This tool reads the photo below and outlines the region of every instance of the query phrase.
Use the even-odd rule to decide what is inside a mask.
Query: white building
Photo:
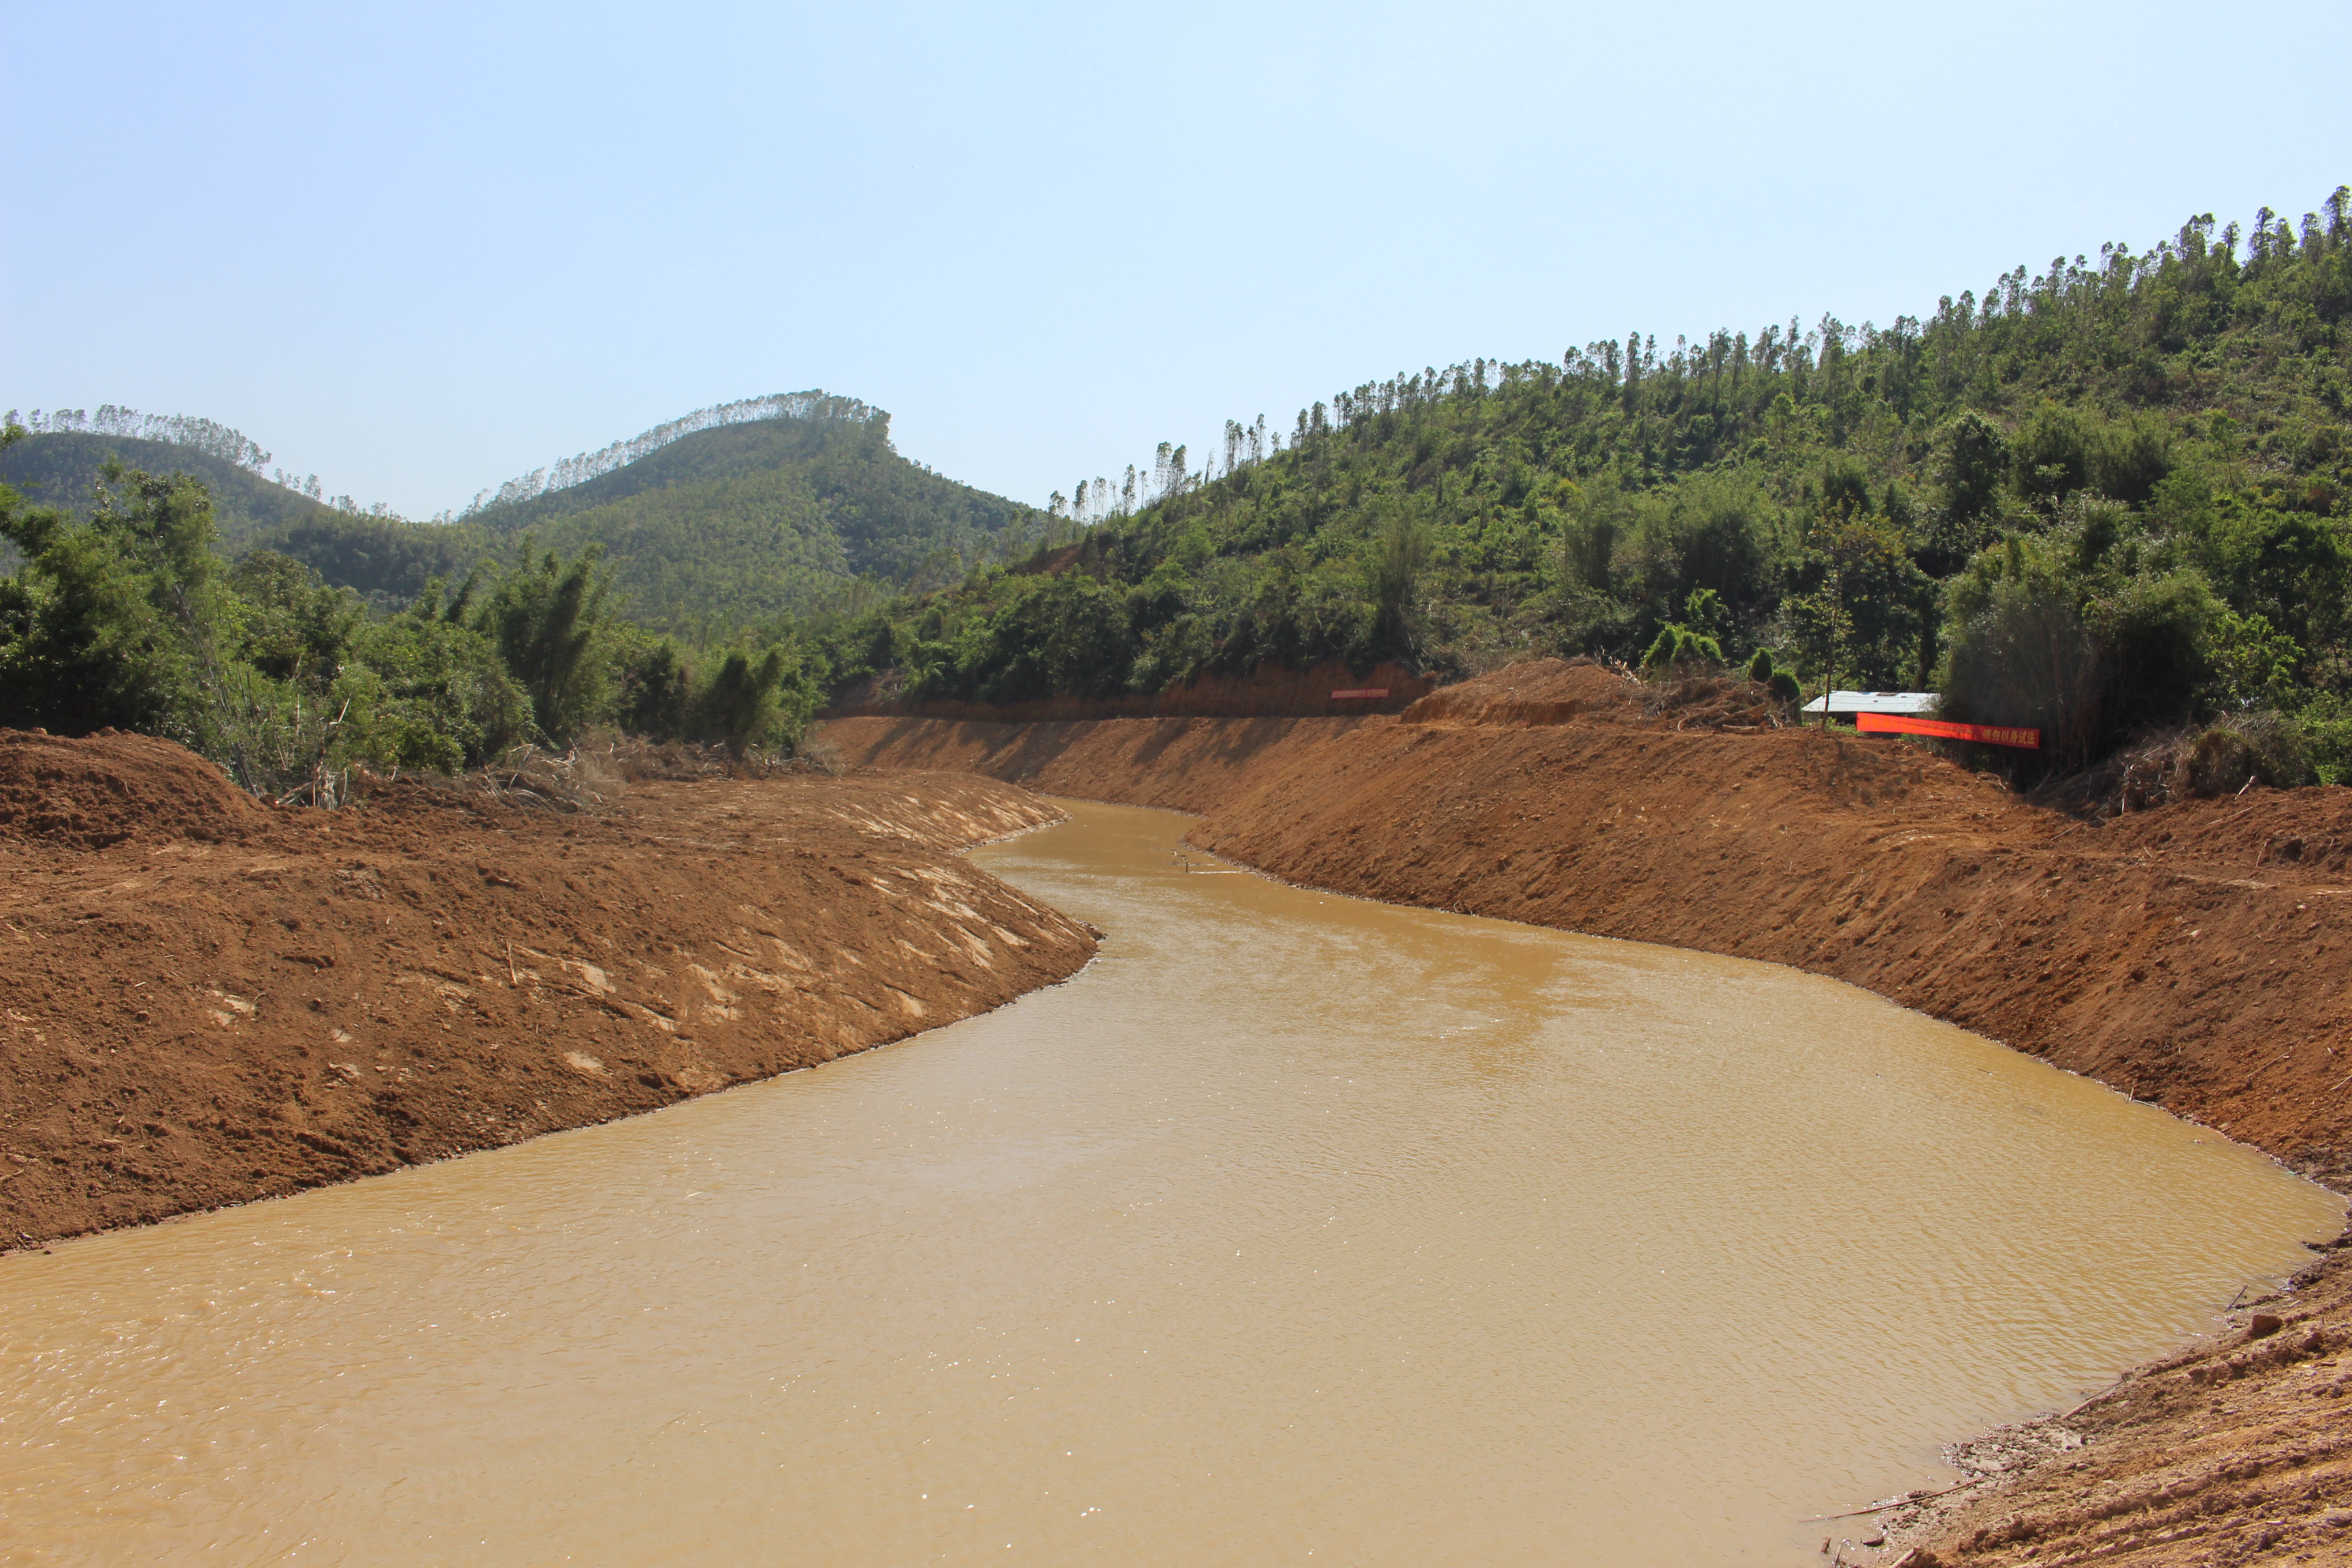
[[[1801,713],[1819,716],[1825,710],[1832,717],[1873,713],[1931,718],[1937,710],[1940,695],[1931,692],[1840,690],[1834,690],[1802,706]]]

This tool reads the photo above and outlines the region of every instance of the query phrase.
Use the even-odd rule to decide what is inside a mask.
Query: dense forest
[[[649,626],[707,636],[757,621],[814,612],[881,591],[929,588],[959,580],[975,564],[1018,556],[1046,532],[1047,513],[944,479],[898,454],[888,440],[888,415],[851,399],[803,393],[798,413],[698,430],[594,477],[530,496],[530,475],[505,488],[522,496],[468,511],[463,524],[504,541],[530,536],[562,551],[602,545],[634,617]]]
[[[485,764],[526,743],[564,743],[601,726],[650,738],[790,750],[806,728],[825,669],[793,635],[794,613],[960,578],[980,560],[1024,552],[1051,523],[1045,513],[945,480],[894,452],[881,411],[814,392],[719,406],[485,492],[463,518],[420,524],[322,492],[316,480],[262,475],[270,455],[211,421],[152,418],[113,407],[6,421],[0,454],[0,724],[79,732],[110,726],[166,734],[215,759],[257,794],[322,795],[352,763],[449,771]]]
[[[838,677],[898,668],[911,697],[990,701],[1157,689],[1213,671],[1395,658],[1436,673],[1469,672],[1533,654],[1591,654],[1649,666],[1704,659],[1795,671],[1811,686],[1940,689],[1947,715],[2045,728],[2048,766],[2076,768],[2152,728],[2278,714],[2279,771],[2352,769],[2352,521],[2346,402],[2352,380],[2352,197],[2342,188],[2298,225],[2265,208],[2244,228],[2200,216],[2145,252],[2119,245],[2011,274],[1884,327],[1787,323],[1663,344],[1641,333],[1570,351],[1559,362],[1473,363],[1366,384],[1301,412],[1288,432],[1229,423],[1222,450],[1197,470],[1164,449],[1158,474],[1055,507],[1059,531],[1028,561],[815,628]]]
[[[701,739],[735,748],[790,747],[806,727],[820,674],[790,647],[743,644],[689,650],[621,618],[610,575],[594,546],[567,559],[550,551],[475,569],[453,587],[436,576],[399,612],[380,613],[293,557],[262,547],[226,558],[208,484],[186,472],[157,475],[110,463],[86,512],[35,504],[0,485],[0,532],[22,563],[0,583],[0,725],[81,734],[110,726],[167,736],[214,760],[255,794],[331,803],[353,763],[446,772],[490,763],[527,742],[566,742],[602,723],[659,740]],[[0,429],[0,447],[22,444],[22,426]]]
[[[0,724],[79,732],[110,726],[168,735],[215,759],[256,794],[323,795],[352,763],[453,771],[605,727],[648,738],[792,750],[805,730],[828,671],[795,616],[960,579],[986,561],[1021,554],[1053,524],[1049,514],[944,479],[892,449],[887,413],[814,391],[715,406],[486,491],[463,516],[420,524],[341,497],[328,503],[316,479],[265,472],[271,456],[236,432],[205,420],[63,410],[0,429]]]
[[[811,391],[715,406],[484,491],[462,515],[417,523],[342,496],[329,503],[315,477],[264,476],[270,456],[237,433],[203,420],[152,418],[110,407],[92,417],[70,411],[26,423],[30,437],[0,453],[0,479],[31,501],[88,515],[110,459],[152,473],[184,472],[203,479],[212,495],[220,546],[231,559],[261,548],[296,559],[381,612],[405,606],[435,578],[455,583],[477,565],[552,547],[567,556],[599,546],[629,619],[707,642],[740,627],[958,580],[974,564],[1022,554],[1051,524],[1047,513],[944,479],[898,454],[889,441],[887,415],[856,400]]]

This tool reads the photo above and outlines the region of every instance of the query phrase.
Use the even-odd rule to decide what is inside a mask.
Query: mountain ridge
[[[247,441],[236,460],[202,446],[128,433],[147,427],[222,429],[206,421],[120,418],[44,429],[0,455],[0,480],[16,485],[32,501],[87,513],[107,459],[155,472],[187,471],[212,489],[224,552],[235,558],[259,548],[284,552],[383,609],[409,603],[436,577],[457,581],[480,563],[550,548],[568,555],[599,546],[633,618],[657,629],[739,626],[824,609],[849,596],[938,585],[982,560],[1024,548],[1045,529],[1045,512],[941,477],[899,455],[888,438],[888,414],[856,399],[813,391],[714,405],[485,491],[462,516],[425,521],[331,504],[258,472],[268,455]]]

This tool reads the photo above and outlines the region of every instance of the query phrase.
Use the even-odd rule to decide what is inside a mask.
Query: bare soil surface
[[[1360,677],[1337,662],[1302,671],[1265,668],[1240,678],[1208,675],[1155,694],[1127,694],[1103,700],[1064,695],[1005,706],[940,700],[912,702],[898,694],[896,671],[878,679],[869,677],[837,693],[826,717],[873,716],[1034,722],[1111,718],[1214,717],[1229,718],[1325,717],[1398,712],[1433,689],[1432,680],[1386,663]]]
[[[1193,843],[1289,880],[1356,895],[1775,962],[1852,982],[2227,1131],[2341,1192],[2352,1184],[2352,789],[2317,788],[2174,804],[2097,824],[2039,808],[1913,742],[1776,726],[1729,689],[1662,695],[1590,665],[1517,665],[1420,700],[1402,716],[1344,720],[1155,720],[1024,725],[855,718],[826,727],[845,761],[972,770],[1050,793],[1199,812]],[[1948,1560],[2027,1563],[2352,1562],[2352,1472],[2332,1435],[2350,1419],[2326,1392],[2344,1367],[2335,1327],[2306,1355],[2307,1325],[2252,1356],[2219,1342],[2142,1372],[2070,1426],[2083,1450],[2023,1448],[1999,1482],[1967,1489],[1919,1542]],[[2271,1310],[2335,1325],[2352,1313],[2352,1274],[2330,1266]],[[2172,1523],[2126,1526],[2142,1505],[2098,1514],[2144,1478]],[[2189,1371],[2230,1363],[2220,1408]],[[1889,1561],[1899,1550],[1832,1544],[1851,1561]],[[2200,1398],[2153,1403],[2158,1384],[2198,1387]],[[2021,1535],[2004,1521],[2021,1510],[2037,1522]]]
[[[0,1236],[16,1246],[272,1195],[618,1117],[841,1056],[996,1006],[1077,970],[1094,952],[1093,933],[954,858],[953,849],[1058,820],[1060,812],[1020,790],[963,773],[637,784],[609,813],[561,815],[445,789],[395,784],[337,813],[261,807],[177,746],[124,734],[75,741],[0,731]]]

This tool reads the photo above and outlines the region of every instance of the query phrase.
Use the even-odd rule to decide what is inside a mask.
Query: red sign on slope
[[[1864,733],[1910,733],[2021,749],[2040,750],[2040,731],[2035,728],[1979,725],[1867,712],[1857,715],[1857,730]]]

